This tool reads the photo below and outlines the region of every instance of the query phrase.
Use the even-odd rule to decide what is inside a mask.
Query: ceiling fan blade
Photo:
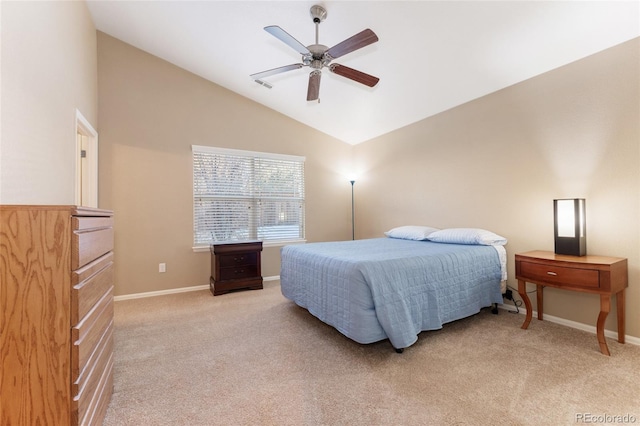
[[[254,80],[259,80],[266,77],[277,74],[289,71],[296,69],[302,68],[304,65],[300,63],[296,63],[298,64],[293,64],[272,69],[249,75]]]
[[[379,40],[376,34],[371,29],[365,29],[359,33],[328,49],[326,53],[334,59],[338,58],[346,54],[376,42]]]
[[[329,67],[330,71],[341,76],[348,78],[352,80],[370,87],[374,87],[379,81],[379,78],[340,64],[331,64]]]
[[[307,101],[313,101],[319,99],[319,92],[321,76],[321,71],[315,70],[310,73],[307,97]]]
[[[278,26],[265,26],[264,30],[268,32],[303,55],[312,53],[308,49],[292,36]]]

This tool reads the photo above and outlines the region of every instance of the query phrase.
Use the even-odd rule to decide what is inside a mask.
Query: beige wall
[[[349,239],[351,235],[350,186],[345,176],[351,165],[351,146],[310,128],[177,67],[102,33],[98,33],[100,168],[100,206],[115,210],[116,225],[115,258],[117,295],[138,293],[208,284],[210,273],[210,254],[193,252],[193,216],[191,144],[306,156],[306,236],[309,241]],[[262,259],[264,277],[277,276],[280,268],[279,247],[264,248]],[[167,272],[160,274],[157,267],[159,262],[167,262]]]
[[[553,250],[553,198],[585,197],[587,205],[587,253],[629,258],[629,284],[627,296],[627,334],[640,338],[640,39],[631,41],[445,112],[355,147],[356,168],[361,176],[356,184],[358,238],[381,236],[383,231],[395,226],[409,224],[443,227],[479,227],[489,229],[508,238],[509,268],[509,285],[515,287],[513,254],[534,249]],[[545,313],[594,326],[599,308],[598,297],[547,288],[545,292]],[[616,330],[614,309],[607,320],[606,329]]]
[[[97,59],[96,30],[84,2],[3,2],[1,6],[1,79],[0,200],[2,204],[73,204],[75,200],[75,161],[76,108],[95,128],[97,125]]]

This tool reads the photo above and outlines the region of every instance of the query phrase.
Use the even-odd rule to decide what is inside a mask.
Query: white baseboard
[[[592,326],[558,317],[546,314],[544,314],[544,320],[591,333],[596,335],[597,331],[596,326]],[[512,305],[500,304],[499,308],[510,311],[519,311],[520,314],[526,315],[527,310],[521,307],[517,309]],[[632,336],[625,335],[625,342],[635,345],[640,346],[640,338]],[[617,331],[607,330],[605,328],[605,337],[611,338],[617,340],[618,336]],[[537,318],[537,311],[532,311],[532,318]]]
[[[151,297],[188,292],[194,291],[205,290],[209,289],[209,284],[187,287],[164,290],[132,294],[115,296],[114,301],[118,301]],[[273,276],[269,277],[264,277],[263,280],[264,282],[271,281],[275,281],[281,278],[278,276]]]

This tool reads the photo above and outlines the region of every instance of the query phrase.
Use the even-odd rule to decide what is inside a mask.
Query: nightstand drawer
[[[222,268],[238,266],[243,265],[257,265],[258,253],[254,252],[249,253],[245,253],[230,255],[220,255],[219,257],[220,267]]]
[[[220,274],[219,281],[240,279],[247,278],[253,278],[259,276],[258,270],[256,265],[243,265],[245,266],[230,267],[224,268],[220,268]]]
[[[600,284],[599,270],[588,269],[572,268],[534,263],[526,262],[520,262],[519,278],[526,280],[530,280],[534,282],[543,282],[565,286],[588,288],[599,288]]]

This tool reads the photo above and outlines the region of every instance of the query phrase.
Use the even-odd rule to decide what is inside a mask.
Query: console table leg
[[[616,294],[617,323],[618,335],[618,342],[625,343],[625,291],[624,287],[621,291]]]
[[[536,290],[537,306],[537,316],[538,320],[542,321],[543,319],[543,292],[544,286],[540,285],[536,285],[537,291]]]
[[[526,291],[526,282],[522,280],[518,280],[518,293],[524,302],[526,309],[526,315],[525,320],[521,327],[523,329],[527,329],[532,318],[532,306]]]
[[[605,321],[607,317],[610,310],[610,295],[600,295],[601,303],[601,308],[600,313],[598,317],[597,324],[597,336],[601,352],[602,353],[609,356],[610,354],[605,338],[604,333],[604,329]]]

